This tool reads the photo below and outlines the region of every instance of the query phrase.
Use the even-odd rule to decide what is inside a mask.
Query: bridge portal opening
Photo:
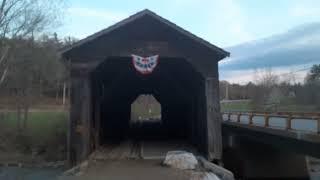
[[[155,98],[152,94],[140,94],[131,105],[131,124],[140,123],[147,122],[145,123],[152,122],[157,122],[161,123],[161,105]]]
[[[99,145],[122,141],[129,139],[148,140],[182,140],[190,144],[199,145],[204,145],[206,131],[200,131],[201,127],[205,126],[205,113],[202,112],[205,108],[204,98],[204,81],[202,76],[183,58],[176,58],[160,57],[158,65],[151,74],[145,75],[141,74],[134,69],[130,57],[114,57],[106,59],[102,64],[101,63],[91,75],[94,109],[93,113]],[[139,101],[143,94],[145,94],[159,104],[153,105],[157,108],[151,110],[147,108],[147,114],[150,113],[154,116],[148,121],[142,117],[140,117],[143,123],[131,123],[140,118],[133,112],[137,110],[131,106]]]

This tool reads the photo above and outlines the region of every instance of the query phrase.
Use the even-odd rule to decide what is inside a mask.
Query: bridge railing
[[[251,126],[259,126],[267,128],[272,128],[281,129],[289,131],[295,130],[298,131],[305,131],[320,134],[320,113],[315,113],[293,112],[279,112],[275,113],[267,112],[222,112],[223,121],[234,122],[244,124]]]

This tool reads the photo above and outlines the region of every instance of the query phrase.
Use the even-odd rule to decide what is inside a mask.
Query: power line
[[[311,65],[311,67],[299,69],[295,71],[293,71],[286,73],[279,74],[278,76],[284,76],[288,75],[295,74],[298,72],[309,70],[313,67]]]
[[[306,67],[299,69],[298,69],[294,71],[284,73],[276,74],[274,75],[279,76],[284,76],[293,75],[299,72],[306,71],[306,70],[310,70],[312,67],[311,65],[310,67]],[[235,84],[245,84],[249,82],[251,82],[251,80],[241,80],[243,81],[239,81]],[[254,76],[253,73],[252,75]]]

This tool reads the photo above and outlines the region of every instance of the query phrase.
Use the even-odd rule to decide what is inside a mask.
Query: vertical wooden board
[[[76,160],[75,159],[75,155],[74,148],[72,147],[74,136],[73,138],[74,132],[75,123],[76,117],[76,112],[74,104],[74,93],[70,93],[70,104],[69,119],[68,123],[67,142],[67,156],[68,166],[70,167],[74,166]],[[70,92],[74,92],[75,90],[75,86],[74,81],[72,78],[70,81]]]
[[[219,97],[219,84],[218,78],[214,78],[210,77],[211,78],[206,78],[205,86],[206,100],[206,105],[207,115],[206,119],[207,123],[207,139],[208,159],[210,160],[217,159],[221,159],[222,155],[222,144],[221,119]]]
[[[83,83],[82,94],[83,94],[82,99],[81,119],[81,125],[84,129],[84,131],[82,133],[83,145],[82,149],[81,160],[85,160],[89,154],[90,152],[91,128],[91,119],[92,115],[91,111],[92,107],[91,100],[91,88],[90,79],[87,77],[83,79]]]
[[[82,107],[81,108],[82,102],[82,93],[81,89],[83,88],[82,80],[78,78],[75,77],[71,78],[71,85],[70,112],[68,128],[67,147],[67,156],[70,167],[76,164],[80,157],[81,151],[82,142],[79,138],[79,134],[76,131],[77,126],[80,124],[81,116],[80,112]]]
[[[197,113],[196,109],[197,105],[196,107],[196,100],[193,96],[192,98],[191,111],[191,117],[190,122],[191,120],[190,124],[191,122],[191,140],[192,144],[196,144],[197,143],[197,139],[195,138],[197,137],[196,130],[196,126],[197,120],[196,111]]]
[[[195,127],[196,132],[195,133],[195,137],[197,144],[197,148],[201,150],[202,151],[203,151],[203,147],[201,143],[201,138],[202,140],[201,132],[204,130],[201,130],[201,121],[202,123],[201,114],[201,108],[200,95],[198,94],[196,98],[196,120],[197,122],[195,123],[196,129]]]
[[[101,113],[101,105],[99,95],[96,95],[95,98],[95,107],[94,111],[95,115],[95,125],[94,134],[95,148],[99,147],[100,145],[100,129]]]
[[[205,88],[204,84],[203,83],[199,88],[199,91],[197,95],[197,137],[198,147],[202,153],[207,153],[207,131],[206,108]]]
[[[90,138],[91,124],[92,115],[91,110],[92,110],[91,97],[91,90],[90,81],[88,77],[78,76],[73,76],[71,79],[71,97],[70,104],[71,106],[70,111],[70,115],[68,131],[68,157],[69,165],[72,166],[78,163],[82,160],[86,159],[90,152],[90,144],[91,136]]]

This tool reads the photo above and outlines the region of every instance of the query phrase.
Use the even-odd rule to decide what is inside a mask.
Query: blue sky
[[[222,0],[133,0],[109,0],[105,1],[99,0],[69,0],[68,7],[63,20],[63,25],[59,30],[59,36],[73,36],[80,39],[109,26],[130,15],[146,8],[175,23],[193,33],[220,47],[226,47],[253,40],[284,32],[296,26],[310,22],[319,21],[320,17],[320,0]]]
[[[196,35],[201,37],[218,46],[224,48],[250,41],[268,37],[278,34],[284,33],[291,29],[301,25],[316,22],[320,22],[320,0],[103,0],[68,0],[67,9],[63,21],[63,25],[58,32],[59,36],[72,36],[80,39],[92,34],[113,24],[137,12],[147,8]],[[255,69],[245,69],[247,70],[237,71],[226,70],[220,71],[220,79],[226,80],[237,83],[244,83],[254,80],[255,74]],[[301,68],[304,64],[300,66],[293,66],[289,65],[285,67],[274,67],[275,74],[281,74],[291,72]],[[307,71],[297,74],[297,80],[302,83]]]

